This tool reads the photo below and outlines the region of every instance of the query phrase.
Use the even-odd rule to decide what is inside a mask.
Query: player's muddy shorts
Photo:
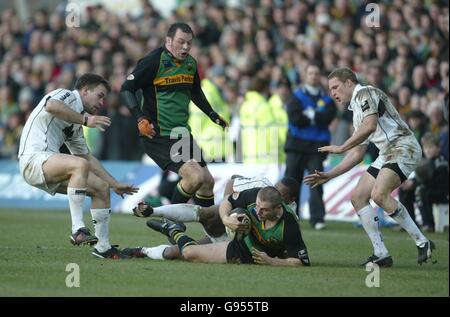
[[[254,263],[252,256],[245,243],[243,240],[238,240],[234,239],[229,243],[226,251],[226,255],[227,263],[234,263],[249,264]]]
[[[42,167],[43,165],[51,156],[57,154],[52,152],[37,152],[37,153],[22,155],[19,160],[19,164],[20,172],[25,181],[30,185],[45,191],[52,195],[55,195],[57,189],[61,183],[47,184],[45,179],[44,174]]]
[[[422,157],[422,151],[420,146],[415,137],[413,135],[405,137],[400,137],[393,141],[384,151],[380,151],[378,158],[371,165],[367,171],[376,178],[380,169],[383,168],[389,168],[398,174],[402,182],[406,180],[408,177],[416,168],[421,161]]]

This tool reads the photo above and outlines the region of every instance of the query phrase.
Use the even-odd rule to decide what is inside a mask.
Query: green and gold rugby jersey
[[[167,49],[160,47],[149,54],[140,60],[131,74],[128,77],[122,88],[135,93],[140,89],[142,90],[143,102],[141,110],[145,116],[149,118],[153,124],[157,133],[163,136],[170,136],[172,129],[179,127],[188,128],[189,104],[191,99],[208,117],[213,110],[203,93],[201,89],[200,80],[197,70],[197,62],[192,56],[188,55],[184,61],[177,61]]]
[[[251,221],[251,229],[249,234],[244,238],[244,242],[250,252],[253,247],[268,254],[270,256],[283,258],[290,257],[299,258],[301,254],[306,251],[306,246],[302,238],[298,217],[295,214],[288,206],[283,203],[283,214],[276,225],[268,229],[264,227],[264,223],[260,221],[256,213],[256,198],[258,193],[261,188],[254,188],[230,195],[229,200],[233,209],[238,208],[244,208]]]

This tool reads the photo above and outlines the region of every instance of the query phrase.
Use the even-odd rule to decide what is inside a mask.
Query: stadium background
[[[18,0],[13,2],[1,1],[0,7],[0,209],[28,208],[67,210],[67,201],[61,196],[50,197],[25,184],[18,173],[17,151],[21,130],[28,115],[45,93],[59,87],[72,89],[77,76],[88,71],[102,74],[111,82],[113,91],[101,112],[112,118],[113,125],[104,134],[89,128],[84,132],[92,153],[104,161],[109,172],[120,179],[131,181],[142,188],[140,194],[123,201],[113,194],[113,210],[127,213],[136,201],[149,194],[155,196],[161,175],[157,167],[148,161],[137,144],[137,132],[134,120],[119,100],[118,93],[122,83],[139,58],[163,44],[166,30],[171,23],[182,19],[193,27],[196,37],[191,53],[199,61],[201,77],[212,82],[212,89],[205,92],[214,107],[232,119],[232,139],[219,135],[226,143],[225,147],[239,145],[239,134],[247,128],[239,124],[239,113],[253,77],[267,79],[261,92],[271,108],[280,107],[280,88],[286,78],[294,89],[301,84],[305,67],[310,61],[321,65],[322,84],[326,87],[326,76],[335,66],[348,66],[357,72],[361,81],[377,86],[388,92],[397,108],[419,139],[428,130],[442,137],[442,153],[448,158],[448,46],[449,24],[448,1],[413,1],[391,0],[378,3],[379,26],[367,24],[369,1],[336,0],[332,1],[299,1],[291,0],[233,1],[144,1],[34,1]],[[216,180],[216,201],[221,197],[226,178],[240,170],[245,176],[265,176],[274,181],[284,173],[283,137],[280,131],[277,157],[271,156],[271,161],[246,163],[245,149],[238,150],[234,157],[225,157],[227,163],[210,164],[211,170]],[[357,221],[349,200],[356,178],[376,156],[376,151],[371,151],[360,167],[324,186],[328,220]],[[341,144],[351,133],[351,116],[346,109],[340,108],[337,117],[330,127],[333,135],[332,144]],[[210,127],[203,127],[202,119],[193,108],[193,132],[203,147],[208,147]],[[275,127],[283,131],[285,117],[282,113],[261,128]],[[307,190],[303,185],[302,203],[303,219],[308,219]],[[330,156],[326,162],[326,169],[336,164],[342,157]]]
[[[178,19],[189,22],[197,36],[191,54],[199,60],[201,76],[208,85],[203,85],[206,94],[212,104],[224,117],[231,118],[233,128],[228,136],[221,135],[195,107],[191,107],[193,133],[207,154],[216,140],[222,140],[225,148],[244,144],[244,149],[236,150],[233,156],[217,153],[215,157],[224,157],[227,162],[242,162],[250,164],[245,175],[262,175],[264,170],[272,170],[266,176],[275,181],[284,171],[283,143],[285,138],[286,115],[280,107],[280,85],[286,77],[293,88],[301,84],[305,65],[311,62],[321,64],[322,82],[326,88],[326,75],[336,66],[348,66],[358,72],[361,80],[386,90],[419,139],[426,130],[443,136],[443,151],[448,159],[448,125],[444,117],[444,100],[448,90],[448,6],[445,1],[386,1],[378,5],[379,27],[370,24],[368,15],[373,13],[367,1],[218,1],[177,1],[151,2],[134,0],[130,1],[75,1],[67,3],[58,1],[16,1],[12,7],[2,2],[1,34],[0,95],[1,114],[0,129],[0,158],[15,160],[20,133],[27,116],[45,93],[57,87],[72,88],[77,76],[88,71],[99,73],[111,80],[113,91],[101,113],[112,117],[113,125],[105,134],[93,129],[84,129],[92,153],[104,161],[147,161],[137,143],[135,123],[125,106],[120,104],[118,93],[121,83],[140,57],[162,44],[167,26]],[[246,160],[245,140],[239,139],[240,132],[244,135],[247,127],[239,121],[240,107],[244,102],[252,77],[267,78],[260,92],[270,105],[264,115],[272,118],[260,124],[262,128],[273,127],[280,129],[276,156],[268,152],[270,159],[263,162]],[[3,207],[27,201],[32,190],[17,177],[17,173],[8,162],[0,164],[3,186],[0,203]],[[328,204],[328,219],[357,219],[348,201],[351,186],[343,193],[341,184],[354,177],[347,175],[341,180],[325,185],[325,197],[342,196],[337,206]],[[339,109],[339,114],[330,126],[334,144],[340,144],[351,134],[351,116],[346,109]],[[225,175],[216,174],[216,199],[220,199]],[[307,188],[302,196],[303,218],[308,218]],[[331,157],[326,161],[328,168],[339,161],[339,157]],[[148,187],[148,193],[157,195],[157,178],[153,187]],[[42,198],[28,205],[42,207],[38,202],[53,201]],[[369,163],[377,154],[373,150],[364,162]],[[112,173],[119,173],[121,164],[115,164]],[[115,211],[128,211],[122,205],[114,207]],[[152,176],[158,172],[150,167],[148,171]],[[274,109],[278,111],[278,116],[268,113]],[[45,204],[45,208],[62,205]],[[131,180],[139,185],[144,180]],[[264,169],[259,163],[270,166]]]

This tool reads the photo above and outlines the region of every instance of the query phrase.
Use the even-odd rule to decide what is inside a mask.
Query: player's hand
[[[331,146],[326,146],[318,148],[318,152],[328,153],[332,153],[339,154],[343,153],[344,151],[342,146],[330,145]]]
[[[212,112],[210,115],[210,119],[218,125],[219,125],[224,129],[229,126],[229,123],[218,114],[216,112]]]
[[[255,263],[258,264],[271,264],[271,262],[272,258],[268,256],[265,252],[260,251],[256,250],[258,249],[252,248],[252,257]]]
[[[331,179],[331,177],[328,173],[315,170],[313,174],[308,175],[304,177],[304,183],[311,186],[311,188],[314,188],[327,182]]]
[[[105,131],[105,127],[109,127],[111,125],[111,121],[109,117],[104,116],[88,115],[84,125],[91,128],[96,128],[101,131],[103,132]]]
[[[145,136],[149,138],[151,138],[156,135],[156,132],[153,125],[147,118],[143,117],[142,117],[138,119],[138,126],[139,132],[141,136]]]
[[[135,187],[134,186],[134,185],[118,183],[112,188],[115,193],[123,198],[124,198],[124,194],[133,195],[133,194],[138,192],[139,188]]]
[[[139,217],[149,217],[153,212],[153,207],[147,203],[145,202],[139,202],[137,206],[132,209],[134,216]]]
[[[247,224],[242,223],[242,217],[234,217],[226,216],[222,221],[224,225],[233,231],[238,232],[247,232],[249,229],[249,225]]]

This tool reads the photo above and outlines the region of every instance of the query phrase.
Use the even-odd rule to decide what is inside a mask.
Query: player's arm
[[[304,183],[311,186],[313,188],[320,185],[325,183],[331,179],[343,174],[348,171],[361,162],[367,150],[368,145],[360,145],[355,147],[350,151],[346,155],[342,161],[336,166],[328,172],[315,171],[311,174],[304,177]]]
[[[90,171],[109,184],[110,187],[119,195],[123,198],[123,194],[127,194],[131,195],[137,192],[139,188],[137,188],[132,185],[127,184],[123,184],[119,182],[110,174],[107,171],[100,162],[100,161],[91,154],[84,155],[76,155],[86,159],[89,163]]]
[[[276,257],[272,257],[268,256],[265,252],[256,250],[254,247],[252,251],[252,256],[255,263],[258,264],[268,265],[279,266],[302,266],[302,263],[298,258],[290,257],[284,259]]]
[[[122,85],[120,92],[120,96],[123,103],[125,104],[136,119],[138,123],[138,128],[141,135],[149,137],[152,137],[156,135],[153,125],[150,121],[150,119],[145,116],[140,107],[140,102],[135,93],[140,89],[149,88],[158,71],[159,65],[160,53],[156,52],[145,57],[139,61],[135,68]]]
[[[319,152],[333,153],[340,154],[352,149],[366,140],[367,140],[370,135],[376,130],[378,122],[378,117],[377,112],[369,115],[364,118],[360,128],[348,139],[342,145],[338,146],[335,145],[325,146],[318,149]]]
[[[319,152],[343,153],[351,149],[360,144],[364,141],[367,140],[370,135],[376,130],[378,122],[378,115],[375,113],[365,117],[360,128],[347,140],[341,146],[337,146],[335,151],[328,151],[327,147],[319,148]]]
[[[256,199],[256,195],[260,188],[255,189],[247,190],[240,193],[235,193],[224,198],[222,202],[219,207],[219,214],[224,225],[234,231],[244,231],[248,229],[248,226],[239,221],[237,218],[230,217],[231,211],[236,208],[246,208],[250,203],[254,203]]]
[[[229,201],[229,197],[226,197],[222,202],[219,207],[219,214],[224,225],[234,231],[239,231],[243,225],[242,223],[237,220],[237,218],[230,217],[231,212],[233,208],[233,204]]]
[[[232,205],[229,200],[229,196],[226,196],[223,200],[219,206],[219,213],[220,217],[224,223],[225,224],[224,219],[226,222],[228,217],[229,218],[230,213],[232,209]]]
[[[86,127],[96,128],[104,132],[106,126],[110,126],[111,121],[108,117],[104,116],[90,116],[86,114],[82,114],[75,111],[68,106],[63,102],[59,100],[55,99],[49,99],[47,102],[45,107],[46,111],[55,117],[70,123],[78,124],[88,126]]]
[[[197,71],[195,72],[193,86],[191,92],[191,98],[195,105],[201,110],[214,122],[219,125],[224,129],[229,126],[228,122],[224,119],[216,112],[213,109],[209,103],[201,88],[200,78]]]

